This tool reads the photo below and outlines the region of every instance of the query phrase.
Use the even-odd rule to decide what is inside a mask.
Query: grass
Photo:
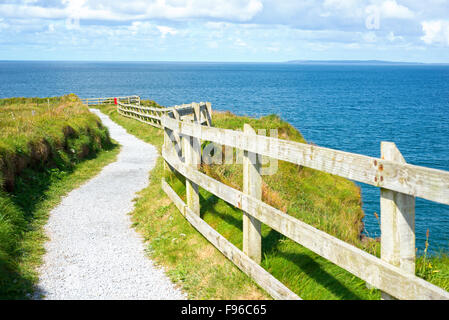
[[[184,178],[163,172],[163,162],[160,157],[151,174],[150,186],[142,191],[136,201],[136,207],[133,216],[134,225],[143,235],[147,243],[149,255],[166,268],[171,279],[182,286],[191,299],[266,299],[270,297],[222,255],[185,220],[161,189],[160,182],[163,176],[181,197],[185,199]],[[360,236],[363,229],[360,190],[354,183],[339,177],[280,161],[278,171],[274,176],[265,176],[263,180],[263,201],[303,221],[375,255],[379,256],[379,244],[376,240]],[[262,266],[303,299],[380,299],[380,292],[375,289],[368,289],[365,282],[264,225],[262,229],[263,242],[263,255]],[[221,234],[238,247],[242,249],[242,212],[206,191],[200,188],[201,217]],[[258,119],[236,116],[230,113],[215,112],[213,116],[213,126],[232,129],[242,129],[244,123],[248,123],[255,128],[278,129],[279,138],[305,142],[298,130],[276,116],[269,116]],[[449,289],[449,258],[443,254],[438,257],[419,257],[417,261],[417,274],[447,290]],[[134,135],[160,148],[163,140],[162,131],[134,120],[122,117],[116,113],[114,106],[103,106],[99,108]],[[242,165],[203,165],[201,170],[216,179],[237,189],[242,189]]]
[[[36,98],[13,98],[0,100],[0,124],[2,129],[0,133],[0,172],[3,184],[7,191],[13,191],[16,179],[25,168],[36,168],[45,166],[49,162],[57,166],[69,166],[73,163],[85,157],[91,152],[97,152],[110,143],[107,128],[103,127],[99,118],[92,114],[88,110],[74,94],[66,96],[46,99]]]
[[[100,120],[81,104],[75,95],[48,99],[30,98],[0,99],[0,170],[2,186],[0,193],[0,299],[29,299],[38,278],[36,270],[40,264],[44,252],[43,245],[47,239],[43,230],[50,210],[58,204],[63,196],[99,172],[102,167],[114,160],[119,150],[116,144],[110,141],[107,129],[102,126]]]

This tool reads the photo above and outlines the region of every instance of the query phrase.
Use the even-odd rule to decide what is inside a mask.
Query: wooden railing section
[[[300,299],[292,292],[259,265],[261,257],[261,242],[260,225],[264,224],[381,290],[383,299],[449,299],[449,293],[415,275],[415,196],[448,205],[449,201],[449,172],[407,164],[394,143],[381,142],[381,158],[377,158],[259,135],[248,125],[244,126],[244,132],[212,127],[212,111],[209,103],[197,104],[193,103],[179,107],[167,108],[163,114],[157,114],[158,126],[164,130],[164,142],[162,153],[167,169],[175,170],[186,178],[186,204],[173,190],[166,181],[162,180],[162,188],[189,222],[228,258],[272,296],[277,299]],[[317,229],[261,201],[261,166],[256,155],[261,155],[307,167],[381,188],[381,258],[372,255],[331,235]],[[206,175],[198,170],[202,155],[201,144],[202,140],[242,150],[244,155],[243,168],[244,185],[243,192],[228,186]],[[243,251],[238,249],[200,218],[199,186],[243,211]],[[131,116],[148,123],[148,117],[140,118],[147,110],[139,106],[133,106]]]
[[[81,98],[82,103],[83,103],[89,106],[90,105],[112,104],[114,104],[114,100],[116,99],[120,102],[127,102],[128,104],[135,103],[139,105],[140,105],[140,96],[134,95],[135,96],[114,97],[93,98]]]
[[[161,124],[167,134],[162,154],[169,166],[186,177],[187,184],[203,188],[244,212],[243,241],[243,253],[255,263],[260,263],[261,250],[260,223],[264,223],[280,233],[355,275],[383,292],[383,298],[412,299],[449,299],[449,293],[415,275],[415,254],[414,209],[415,196],[449,205],[449,172],[406,164],[393,143],[382,143],[382,159],[376,158],[295,142],[258,135],[246,124],[243,132],[212,127],[179,120],[169,114],[162,118]],[[381,188],[382,255],[380,259],[358,248],[313,227],[261,201],[260,164],[254,161],[256,154],[294,163]],[[243,168],[244,182],[243,192],[230,187],[198,171],[197,167],[187,160],[195,145],[200,147],[203,140],[243,150],[245,155]],[[293,292],[288,294],[285,287],[267,287],[266,275],[254,277],[255,269],[234,250],[228,242],[220,238],[219,245],[226,248],[219,249],[274,297],[287,298],[293,297]],[[199,224],[199,200],[187,192],[187,205],[173,196],[173,191],[163,180],[163,188],[185,216]],[[176,148],[179,141],[176,137],[192,141]],[[198,149],[193,152],[200,155],[202,150]],[[175,151],[183,147],[183,152]],[[179,154],[184,154],[184,160]]]
[[[138,105],[126,103],[118,102],[117,112],[122,115],[151,125],[158,128],[162,128],[161,124],[161,119],[163,115],[172,114],[178,116],[182,120],[193,120],[193,114],[191,110],[193,110],[192,104],[183,105],[171,107],[163,107],[159,108],[153,107],[149,107]],[[201,123],[207,123],[208,120],[204,114],[204,109],[210,108],[210,103],[200,102],[199,107],[201,110]]]

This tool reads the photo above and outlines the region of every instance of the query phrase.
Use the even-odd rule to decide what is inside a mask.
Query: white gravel
[[[40,269],[40,280],[34,296],[37,300],[42,297],[46,299],[186,299],[186,295],[173,285],[160,267],[156,267],[150,259],[145,256],[142,238],[132,228],[129,214],[133,209],[134,205],[132,201],[135,197],[137,192],[148,185],[149,171],[154,167],[158,154],[155,147],[138,139],[97,110],[91,110],[100,117],[104,125],[109,128],[111,137],[123,145],[117,161],[105,167],[100,174],[66,196],[58,207],[51,211],[49,220],[45,228],[50,239],[45,246],[46,251],[43,264]]]

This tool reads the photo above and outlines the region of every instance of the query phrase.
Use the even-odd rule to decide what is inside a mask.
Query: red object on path
[[[118,103],[117,102],[117,98],[114,98],[114,104],[117,105]]]

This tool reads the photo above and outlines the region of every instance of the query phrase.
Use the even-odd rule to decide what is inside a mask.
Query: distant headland
[[[291,60],[286,63],[297,64],[323,65],[449,65],[449,63],[433,63],[411,62],[400,62],[394,61],[372,60]]]

